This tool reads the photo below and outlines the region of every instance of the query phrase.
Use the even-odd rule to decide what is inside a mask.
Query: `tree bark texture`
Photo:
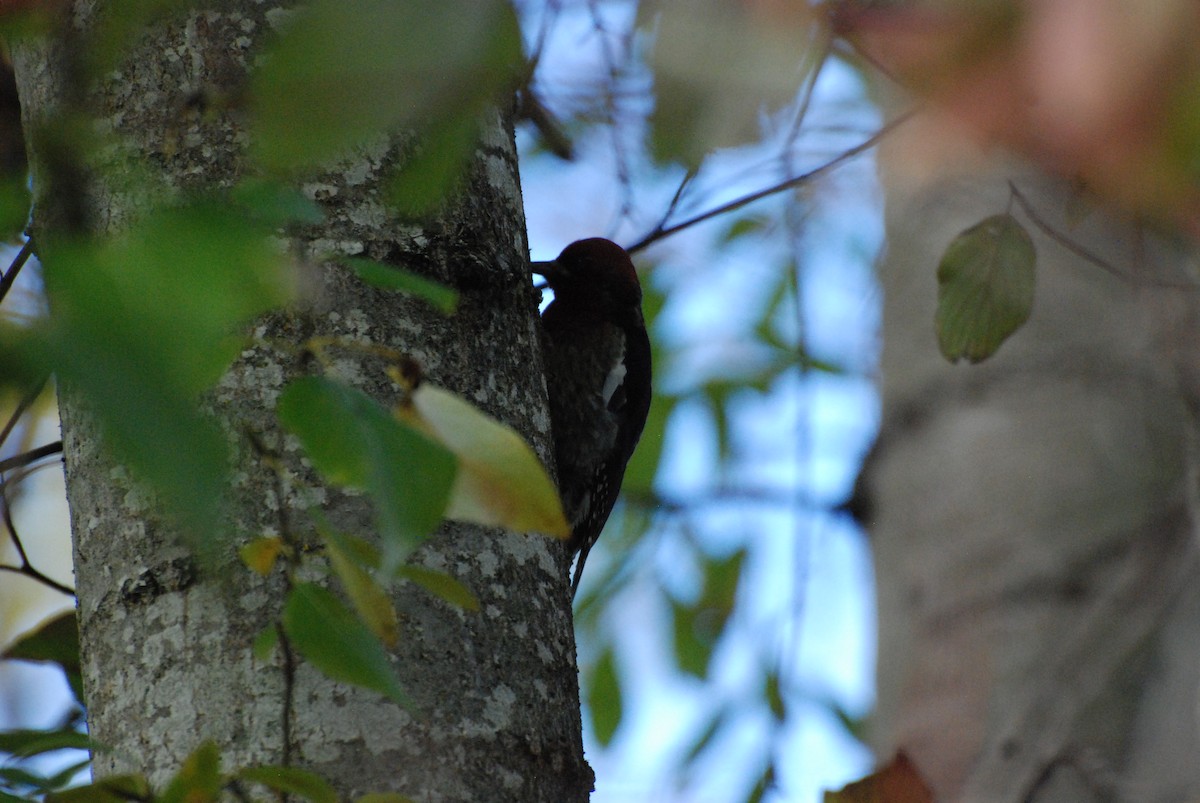
[[[945,148],[937,170],[926,172],[912,162],[928,132],[917,118],[884,144],[879,160],[886,200],[887,245],[879,266],[884,295],[882,432],[861,480],[875,557],[879,618],[877,747],[882,755],[907,750],[943,802],[1192,801],[1200,791],[1197,693],[1200,688],[1200,577],[1196,562],[1197,486],[1196,420],[1200,295],[1195,253],[1101,207],[1086,208],[1070,184],[962,143]],[[1010,210],[1032,234],[1038,255],[1036,300],[1031,320],[984,363],[950,365],[939,353],[934,327],[938,260],[953,236],[988,216]],[[1033,213],[1012,198],[1009,181],[1027,198]],[[1080,246],[1104,262],[1083,257]]]
[[[363,536],[372,532],[372,513],[365,499],[323,485],[274,419],[276,398],[288,380],[312,371],[299,356],[269,345],[320,337],[397,349],[419,359],[429,380],[449,387],[516,428],[548,461],[549,427],[512,129],[500,113],[488,121],[463,193],[437,220],[421,225],[399,223],[381,200],[381,181],[412,145],[405,137],[385,138],[306,180],[301,189],[324,208],[327,222],[292,233],[291,246],[307,282],[303,306],[258,320],[253,341],[209,398],[237,456],[231,526],[236,541],[279,530],[282,510],[297,529],[310,527],[306,511],[317,505],[336,529]],[[561,801],[586,799],[593,778],[582,756],[577,678],[564,549],[545,537],[454,524],[443,526],[417,554],[416,562],[456,576],[480,598],[481,611],[466,613],[406,584],[395,595],[403,633],[392,660],[416,705],[408,711],[371,692],[330,681],[302,661],[296,668],[290,751],[294,762],[327,776],[345,798],[370,791],[395,791],[422,801]],[[90,734],[112,749],[95,755],[98,775],[140,770],[161,784],[202,739],[216,739],[227,767],[282,760],[285,674],[279,654],[263,663],[251,657],[251,641],[278,614],[283,588],[277,577],[262,581],[225,554],[216,570],[198,566],[127,473],[107,456],[83,401],[67,392],[61,403]],[[217,4],[152,28],[124,62],[85,96],[96,126],[120,145],[109,157],[135,166],[160,196],[228,186],[247,172],[245,121],[235,103],[196,104],[237,98],[264,39],[286,13],[281,7],[247,0]],[[69,100],[62,41],[21,46],[16,55],[27,131],[51,122]],[[416,300],[364,286],[349,270],[317,260],[330,253],[397,264],[459,289],[458,313],[446,318]],[[88,216],[101,233],[117,230],[144,200],[143,186],[114,180],[86,186]],[[368,359],[340,351],[333,373],[381,399],[394,398],[394,388]],[[84,32],[109,8],[81,0],[72,7],[73,30]],[[282,483],[250,445],[249,431],[284,458]]]

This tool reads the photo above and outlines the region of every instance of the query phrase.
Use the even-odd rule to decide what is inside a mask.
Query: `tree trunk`
[[[279,654],[263,663],[251,656],[251,642],[278,615],[283,589],[278,577],[262,580],[224,553],[213,568],[196,562],[134,483],[105,453],[86,406],[67,389],[61,404],[90,735],[110,749],[95,755],[98,775],[140,770],[160,784],[203,739],[217,741],[226,767],[290,759],[331,779],[344,799],[369,791],[395,791],[421,801],[466,800],[561,801],[586,799],[593,779],[583,758],[573,634],[563,548],[546,537],[446,524],[417,552],[416,562],[453,574],[479,597],[480,612],[467,613],[406,584],[395,593],[402,635],[393,661],[415,706],[408,711],[371,692],[330,681],[302,661],[295,671],[290,745],[284,746],[285,668]],[[235,452],[232,525],[237,541],[279,530],[282,509],[298,529],[315,503],[340,531],[369,535],[372,518],[366,500],[320,484],[275,420],[274,405],[284,384],[308,371],[299,356],[274,346],[320,337],[396,349],[418,358],[430,380],[456,391],[519,430],[544,460],[551,454],[536,321],[536,295],[531,289],[514,141],[510,124],[497,112],[488,121],[463,193],[435,220],[418,226],[394,220],[381,198],[380,183],[403,155],[400,138],[357,152],[302,186],[326,211],[326,223],[306,227],[292,238],[293,254],[309,263],[305,305],[258,321],[252,342],[208,399]],[[235,100],[279,9],[249,0],[240,0],[154,26],[120,67],[86,92],[87,108],[121,145],[113,159],[127,159],[151,182],[172,193],[227,187],[247,171],[244,131]],[[15,54],[28,132],[44,131],[71,102],[68,52],[61,42],[22,45]],[[458,312],[445,318],[417,300],[368,288],[336,264],[310,264],[331,254],[363,256],[401,266],[452,285],[462,293]],[[88,185],[83,210],[103,235],[138,210],[142,187],[111,182]],[[355,354],[339,354],[337,372],[377,398],[388,398],[388,382]],[[81,0],[72,6],[74,31],[88,31],[105,7]],[[250,433],[284,457],[283,482],[251,446]],[[50,212],[65,199],[40,195],[38,230],[63,224]]]
[[[1197,502],[1195,432],[1198,299],[1193,253],[1160,241],[1126,218],[1095,207],[1085,213],[1069,184],[961,143],[941,150],[939,168],[931,173],[913,164],[930,134],[919,118],[904,125],[879,154],[886,199],[887,249],[879,268],[884,291],[883,420],[879,441],[862,475],[876,564],[879,619],[877,746],[882,754],[905,749],[944,801],[1185,801],[1200,793],[1196,696],[1200,683],[1200,585],[1194,544]],[[949,365],[940,355],[934,332],[937,264],[945,247],[963,228],[1010,208],[1034,238],[1038,258],[1036,300],[1031,320],[984,363]],[[1028,199],[1034,215],[1011,198],[1009,181]],[[1088,259],[1066,239],[1104,260]]]

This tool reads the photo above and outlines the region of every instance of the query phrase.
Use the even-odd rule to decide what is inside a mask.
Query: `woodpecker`
[[[601,237],[572,242],[553,261],[533,263],[533,272],[544,277],[555,297],[542,314],[547,385],[561,500],[572,531],[568,544],[572,557],[578,554],[571,586],[572,595],[576,594],[587,556],[597,540],[618,496],[625,470],[643,430],[651,400],[651,351],[641,308],[642,292],[631,258],[620,246]]]

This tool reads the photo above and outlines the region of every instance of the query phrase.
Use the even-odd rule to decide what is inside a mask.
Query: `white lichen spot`
[[[337,240],[329,238],[322,238],[312,241],[309,247],[309,251],[321,259],[328,259],[335,260],[341,256],[351,256],[360,254],[365,251],[365,244],[360,240]]]
[[[475,556],[478,567],[481,574],[484,578],[491,578],[495,577],[499,566],[499,559],[495,552],[490,550],[481,550]]]
[[[492,692],[489,698],[484,704],[482,718],[490,728],[484,733],[493,734],[507,730],[511,727],[512,713],[517,700],[517,695],[511,688],[504,684],[500,684]]]
[[[147,490],[135,484],[134,486],[130,488],[124,496],[122,502],[125,511],[130,514],[137,514],[142,513],[150,509],[154,503],[153,495]]]
[[[535,651],[539,659],[545,664],[552,664],[556,663],[555,655],[546,645],[543,641],[538,641],[535,647]]]
[[[528,634],[528,625],[524,622],[516,622],[513,627],[513,631],[515,635],[522,639],[527,638]]]
[[[331,361],[328,372],[332,376],[346,383],[357,386],[364,383],[364,379],[361,364],[350,357]],[[360,336],[360,339],[366,340],[365,336]]]
[[[302,191],[305,196],[312,200],[320,200],[332,197],[338,195],[338,187],[332,183],[322,182],[311,182],[303,185]]]
[[[354,163],[349,165],[344,169],[343,174],[345,182],[348,186],[356,186],[362,184],[372,177],[373,169],[371,165],[365,160],[359,160]]]
[[[379,228],[387,222],[390,215],[387,209],[382,205],[373,201],[366,201],[347,211],[347,219],[352,223],[368,228]]]
[[[485,609],[485,614],[490,618],[500,618],[502,614],[501,610],[497,606],[493,605],[488,605]]]
[[[360,308],[355,308],[347,311],[344,317],[345,325],[349,334],[353,337],[369,341],[371,333],[371,324],[369,316]]]
[[[498,766],[493,768],[493,772],[499,776],[500,782],[503,787],[511,792],[515,792],[519,790],[523,787],[523,777],[515,771],[502,767]]]

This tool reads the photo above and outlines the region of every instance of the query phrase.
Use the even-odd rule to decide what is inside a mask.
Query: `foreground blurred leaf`
[[[267,225],[281,227],[291,224],[321,224],[325,219],[324,213],[319,204],[309,198],[300,191],[290,186],[260,179],[251,179],[239,183],[230,192],[231,200],[248,211],[256,219]]]
[[[120,775],[106,778],[90,784],[50,794],[45,797],[45,803],[124,803],[151,799],[150,787],[143,775]]]
[[[364,794],[356,799],[354,803],[414,803],[413,799],[407,796],[396,793],[388,792],[377,792]]]
[[[407,707],[409,702],[392,668],[382,645],[356,616],[330,591],[310,583],[300,583],[289,593],[283,615],[284,627],[291,644],[321,672],[332,679],[374,690]]]
[[[651,129],[651,149],[659,160],[678,160],[695,167],[710,150],[752,142],[762,134],[760,120],[764,110],[778,110],[791,101],[812,71],[818,68],[823,49],[818,17],[804,4],[774,4],[770,10],[758,11],[755,4],[729,3],[722,0],[649,0],[639,4],[639,15],[646,20],[645,27],[654,28],[653,69],[655,77],[655,106]]]
[[[25,758],[64,749],[85,750],[95,750],[99,746],[85,734],[70,730],[46,730],[21,729],[8,731],[0,731],[0,752],[21,758]]]
[[[339,797],[328,782],[313,772],[293,767],[270,765],[242,768],[235,774],[236,778],[260,784],[278,792],[294,794],[316,803],[337,803]]]
[[[935,323],[939,345],[944,356],[952,362],[965,358],[974,363],[990,357],[1007,338],[1023,325],[1032,311],[1036,281],[1036,254],[1032,241],[1023,226],[1011,215],[1003,214],[990,217],[964,231],[953,240],[942,257],[937,273],[939,289]]]
[[[23,634],[0,655],[2,659],[55,663],[61,667],[77,700],[82,703],[82,687],[78,625],[75,610],[71,609],[58,614],[40,624],[33,630]]]
[[[224,782],[221,773],[219,748],[213,741],[204,741],[184,761],[183,765],[157,798],[155,803],[204,803],[217,800]]]
[[[383,289],[399,291],[421,298],[445,314],[453,313],[458,304],[458,295],[455,290],[440,283],[430,280],[399,267],[386,264],[363,258],[346,258],[345,262],[364,282]]]
[[[455,458],[440,445],[412,428],[397,421],[386,409],[362,392],[321,377],[305,377],[290,384],[281,395],[277,409],[282,424],[299,437],[314,466],[332,483],[369,492],[374,501],[383,548],[382,570],[389,576],[440,522],[447,507],[456,472]]]
[[[262,68],[255,74],[252,87],[255,109],[254,127],[258,157],[270,167],[287,170],[321,163],[386,132],[421,128],[441,119],[474,119],[487,104],[512,88],[521,42],[516,17],[509,3],[496,0],[359,0],[349,7],[341,0],[314,0],[292,13]]]
[[[458,458],[459,469],[446,517],[523,532],[538,532],[565,538],[571,532],[564,516],[556,487],[530,447],[514,430],[490,417],[452,393],[425,382],[413,393],[411,405],[401,406],[396,413],[400,419],[425,432],[443,444]]]
[[[168,509],[192,536],[207,535],[215,529],[225,485],[226,445],[216,426],[199,413],[198,396],[221,376],[241,347],[236,327],[256,314],[287,301],[291,292],[283,258],[261,230],[229,209],[202,203],[152,213],[121,237],[95,243],[54,241],[40,246],[51,315],[49,323],[30,343],[33,359],[54,368],[67,391],[83,397],[117,456],[158,493]]]

